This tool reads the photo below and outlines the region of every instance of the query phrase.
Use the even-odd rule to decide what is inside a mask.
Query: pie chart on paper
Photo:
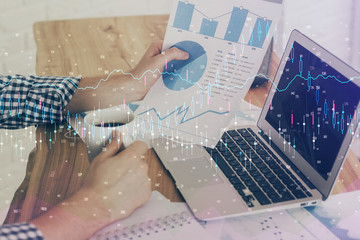
[[[165,86],[169,89],[175,91],[181,91],[189,88],[195,85],[200,80],[204,73],[206,68],[207,62],[207,56],[205,51],[203,47],[199,44],[195,42],[191,41],[183,41],[175,44],[171,47],[176,47],[180,49],[189,53],[189,58],[183,61],[181,60],[175,60],[168,62],[167,66],[168,67],[164,69],[162,78]]]

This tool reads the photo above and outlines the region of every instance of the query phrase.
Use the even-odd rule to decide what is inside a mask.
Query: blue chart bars
[[[248,10],[237,8],[239,7],[234,7],[232,12],[230,20],[224,39],[228,41],[234,42],[238,42],[241,33],[246,20],[247,14],[248,14]]]
[[[196,8],[195,4],[190,3],[187,1],[178,1],[175,18],[174,17],[173,27],[179,29],[186,31],[189,31],[206,36],[224,40],[230,42],[243,44],[258,48],[262,48],[270,29],[272,21],[249,10],[242,6],[236,6],[232,8],[232,11],[226,12],[217,16],[208,16],[199,9]],[[224,29],[224,24],[227,24],[226,32],[220,31]],[[199,31],[200,19],[202,19],[201,25]],[[193,29],[189,30],[191,25]],[[190,23],[194,21],[192,26]],[[218,29],[219,25],[221,29]]]
[[[189,29],[192,18],[192,17],[194,10],[194,4],[184,3],[186,2],[179,1],[178,4],[175,18],[174,23],[174,27],[188,31]]]
[[[201,25],[200,34],[209,36],[214,37],[218,23],[218,22],[213,20],[209,20],[205,18],[204,18]]]
[[[264,42],[270,28],[270,26],[272,22],[271,20],[267,20],[263,18],[257,18],[257,20],[252,33],[248,44],[255,47],[262,48]]]

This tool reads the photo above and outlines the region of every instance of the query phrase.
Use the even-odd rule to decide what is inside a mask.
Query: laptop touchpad
[[[174,161],[169,161],[168,164],[171,169],[171,172],[178,186],[184,188],[197,188],[217,184],[224,183],[218,175],[215,168],[215,164],[212,166],[206,158],[203,155],[202,157],[194,158],[183,159]]]

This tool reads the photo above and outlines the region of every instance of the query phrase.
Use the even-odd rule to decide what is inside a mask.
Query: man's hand
[[[173,47],[162,52],[163,41],[155,42],[151,45],[138,64],[131,73],[137,78],[141,78],[141,82],[144,86],[144,93],[141,99],[145,96],[148,91],[155,82],[157,80],[160,78],[161,74],[164,70],[166,64],[173,60],[186,60],[189,58],[189,54],[175,47]]]
[[[100,228],[118,219],[124,218],[128,216],[137,208],[144,204],[149,198],[151,194],[150,181],[147,174],[148,170],[147,164],[142,160],[147,150],[147,145],[142,142],[135,142],[127,148],[119,153],[119,148],[122,144],[115,140],[108,144],[105,151],[100,154],[95,158],[90,167],[85,178],[82,188],[70,198],[65,200],[46,213],[31,221],[43,234],[46,239],[87,239]]]
[[[149,198],[151,194],[150,181],[148,177],[148,166],[143,160],[148,148],[144,142],[135,142],[124,150],[119,153],[119,148],[123,142],[118,143],[115,139],[106,148],[106,150],[98,155],[93,161],[86,176],[82,189],[81,197],[84,195],[90,195],[88,200],[100,209],[104,210],[108,215],[110,222],[119,219],[127,217],[138,207],[144,204]]]

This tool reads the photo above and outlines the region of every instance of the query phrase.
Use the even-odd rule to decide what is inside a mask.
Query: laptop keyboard
[[[286,166],[263,142],[250,128],[244,128],[242,129],[226,131],[214,149],[205,147],[206,151],[210,154],[217,165],[223,172],[233,186],[249,207],[254,207],[254,201],[255,199],[262,205],[304,198],[313,196],[299,180],[298,180]]]

